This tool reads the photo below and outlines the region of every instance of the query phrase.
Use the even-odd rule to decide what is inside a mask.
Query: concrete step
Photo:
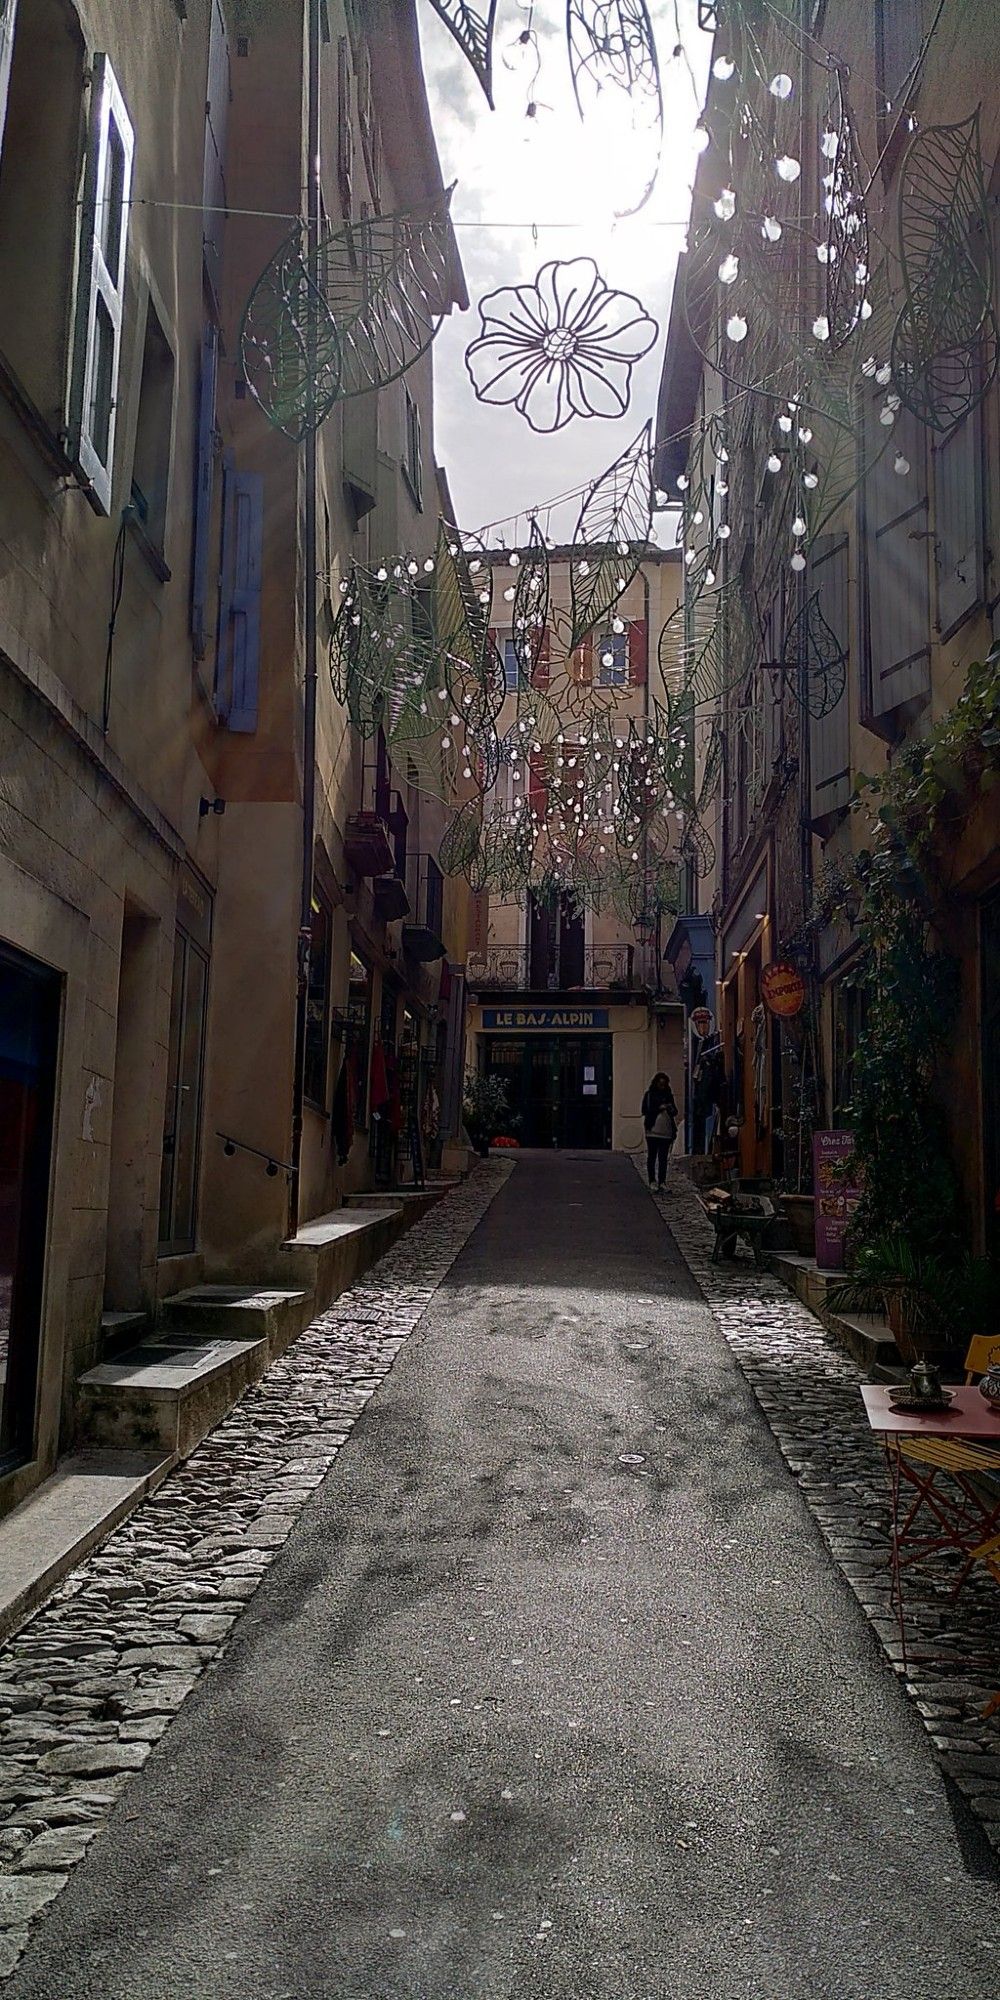
[[[183,1331],[203,1339],[224,1336],[233,1340],[266,1339],[271,1358],[280,1355],[302,1330],[311,1315],[310,1293],[301,1289],[254,1288],[205,1283],[163,1299],[158,1312],[158,1329],[161,1334]]]
[[[267,1337],[202,1340],[180,1328],[175,1334],[164,1328],[113,1360],[98,1365],[79,1378],[79,1418],[81,1433],[88,1443],[115,1449],[144,1449],[179,1458],[185,1457],[264,1371],[270,1357]]]
[[[52,1475],[0,1523],[0,1639],[6,1639],[80,1561],[161,1482],[175,1462],[175,1457],[155,1448],[136,1451],[83,1450],[59,1461]]]
[[[819,1269],[815,1258],[782,1253],[770,1259],[775,1271],[803,1303],[810,1308],[839,1342],[864,1369],[897,1370],[900,1366],[900,1356],[887,1322],[881,1317],[835,1310],[829,1303],[829,1294],[844,1283],[844,1272]]]
[[[149,1328],[149,1316],[143,1311],[105,1310],[101,1316],[101,1353],[104,1358],[109,1358],[136,1343]]]
[[[279,1254],[290,1281],[311,1293],[313,1314],[320,1312],[392,1246],[411,1218],[402,1203],[394,1198],[379,1197],[373,1205],[358,1209],[345,1206],[304,1223],[295,1236],[284,1243]]]

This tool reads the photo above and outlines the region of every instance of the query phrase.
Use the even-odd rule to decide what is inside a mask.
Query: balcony
[[[392,872],[394,861],[393,848],[385,820],[376,812],[363,810],[347,817],[344,834],[345,858],[357,877],[382,877]]]
[[[406,890],[413,921],[404,924],[402,938],[404,951],[419,962],[428,963],[446,956],[443,937],[444,876],[432,855],[413,853],[407,856]]]
[[[470,989],[483,992],[492,991],[542,992],[547,991],[634,991],[639,985],[634,964],[635,948],[632,944],[591,945],[580,952],[572,952],[572,972],[583,976],[572,979],[572,984],[563,984],[558,966],[551,955],[537,949],[497,946],[488,948],[485,953],[470,955],[467,961],[467,979]]]

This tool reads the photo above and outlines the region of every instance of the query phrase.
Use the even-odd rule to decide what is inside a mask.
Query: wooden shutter
[[[648,658],[647,624],[645,619],[628,621],[627,629],[628,647],[628,678],[631,686],[644,686],[647,680]]]
[[[927,701],[930,689],[930,606],[928,540],[929,507],[925,432],[914,416],[901,407],[886,447],[880,451],[881,426],[875,409],[868,412],[867,449],[877,455],[865,481],[867,633],[867,713],[864,718],[879,734],[895,734],[891,718],[901,706]],[[897,457],[908,462],[909,472],[898,476],[894,470]]]
[[[935,558],[937,581],[937,622],[942,636],[946,638],[983,599],[983,509],[982,410],[978,404],[933,451],[935,486],[934,494]]]
[[[214,321],[204,327],[202,340],[196,459],[192,565],[191,628],[195,652],[200,657],[204,654],[215,454],[217,376],[219,336]]]
[[[470,915],[470,954],[477,957],[484,957],[487,948],[489,931],[489,889],[472,892]]]
[[[203,181],[203,246],[205,267],[216,303],[221,297],[222,262],[227,201],[225,174],[226,145],[231,87],[229,40],[221,0],[211,0],[211,12],[207,83]]]
[[[17,0],[0,0],[0,152],[2,146],[12,61]]]
[[[537,656],[531,677],[533,685],[539,688],[545,688],[549,686],[550,670],[550,629],[546,626],[541,633]]]
[[[68,437],[69,454],[89,485],[90,497],[100,512],[110,513],[122,332],[127,240],[135,136],[108,56],[99,52],[93,57],[89,136],[82,199]]]
[[[851,790],[850,749],[850,650],[849,541],[846,532],[824,534],[816,537],[810,553],[809,592],[817,591],[820,612],[848,659],[848,672],[843,693],[826,715],[809,715],[810,767],[810,819],[815,831],[827,836],[848,806]]]
[[[577,683],[585,683],[591,681],[593,674],[593,635],[588,633],[569,655],[568,665],[569,677]],[[546,683],[548,679],[548,664],[546,655]]]
[[[528,762],[529,769],[528,800],[530,808],[538,814],[539,818],[544,818],[548,805],[548,763],[547,752],[531,753]]]
[[[886,101],[897,111],[903,107],[897,99],[911,76],[920,55],[923,39],[923,0],[879,0],[877,46],[879,87],[884,101],[878,108],[881,118],[886,116]]]
[[[220,717],[233,732],[252,732],[257,727],[261,630],[261,593],[263,505],[263,475],[236,471],[231,463],[225,467],[222,581],[216,688]]]
[[[342,214],[345,221],[352,221],[353,206],[354,132],[352,110],[350,48],[347,36],[340,36],[338,43],[338,181]]]

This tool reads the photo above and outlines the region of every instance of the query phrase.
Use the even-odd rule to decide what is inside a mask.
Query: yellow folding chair
[[[965,1358],[966,1384],[971,1385],[976,1377],[984,1375],[991,1366],[1000,1364],[1000,1337],[992,1335],[977,1335],[971,1341]]]

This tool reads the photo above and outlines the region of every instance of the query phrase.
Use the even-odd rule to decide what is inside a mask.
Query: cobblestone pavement
[[[860,1390],[864,1375],[813,1314],[775,1276],[755,1270],[745,1249],[734,1262],[712,1265],[713,1232],[690,1182],[675,1172],[664,1194],[653,1197],[751,1388],[829,1550],[858,1599],[893,1668],[916,1703],[943,1768],[977,1818],[996,1855],[1000,1855],[1000,1714],[983,1715],[1000,1688],[1000,1596],[994,1582],[970,1576],[957,1602],[952,1597],[956,1568],[945,1559],[923,1563],[906,1581],[907,1668],[890,1591],[888,1481],[884,1453],[865,1420]]]
[[[66,1580],[0,1653],[0,1980],[10,1973],[28,1945],[31,1923],[55,1897],[195,1683],[221,1652],[228,1635],[462,1248],[510,1173],[510,1163],[490,1161],[449,1194],[328,1311],[316,1320],[163,1486]]]

